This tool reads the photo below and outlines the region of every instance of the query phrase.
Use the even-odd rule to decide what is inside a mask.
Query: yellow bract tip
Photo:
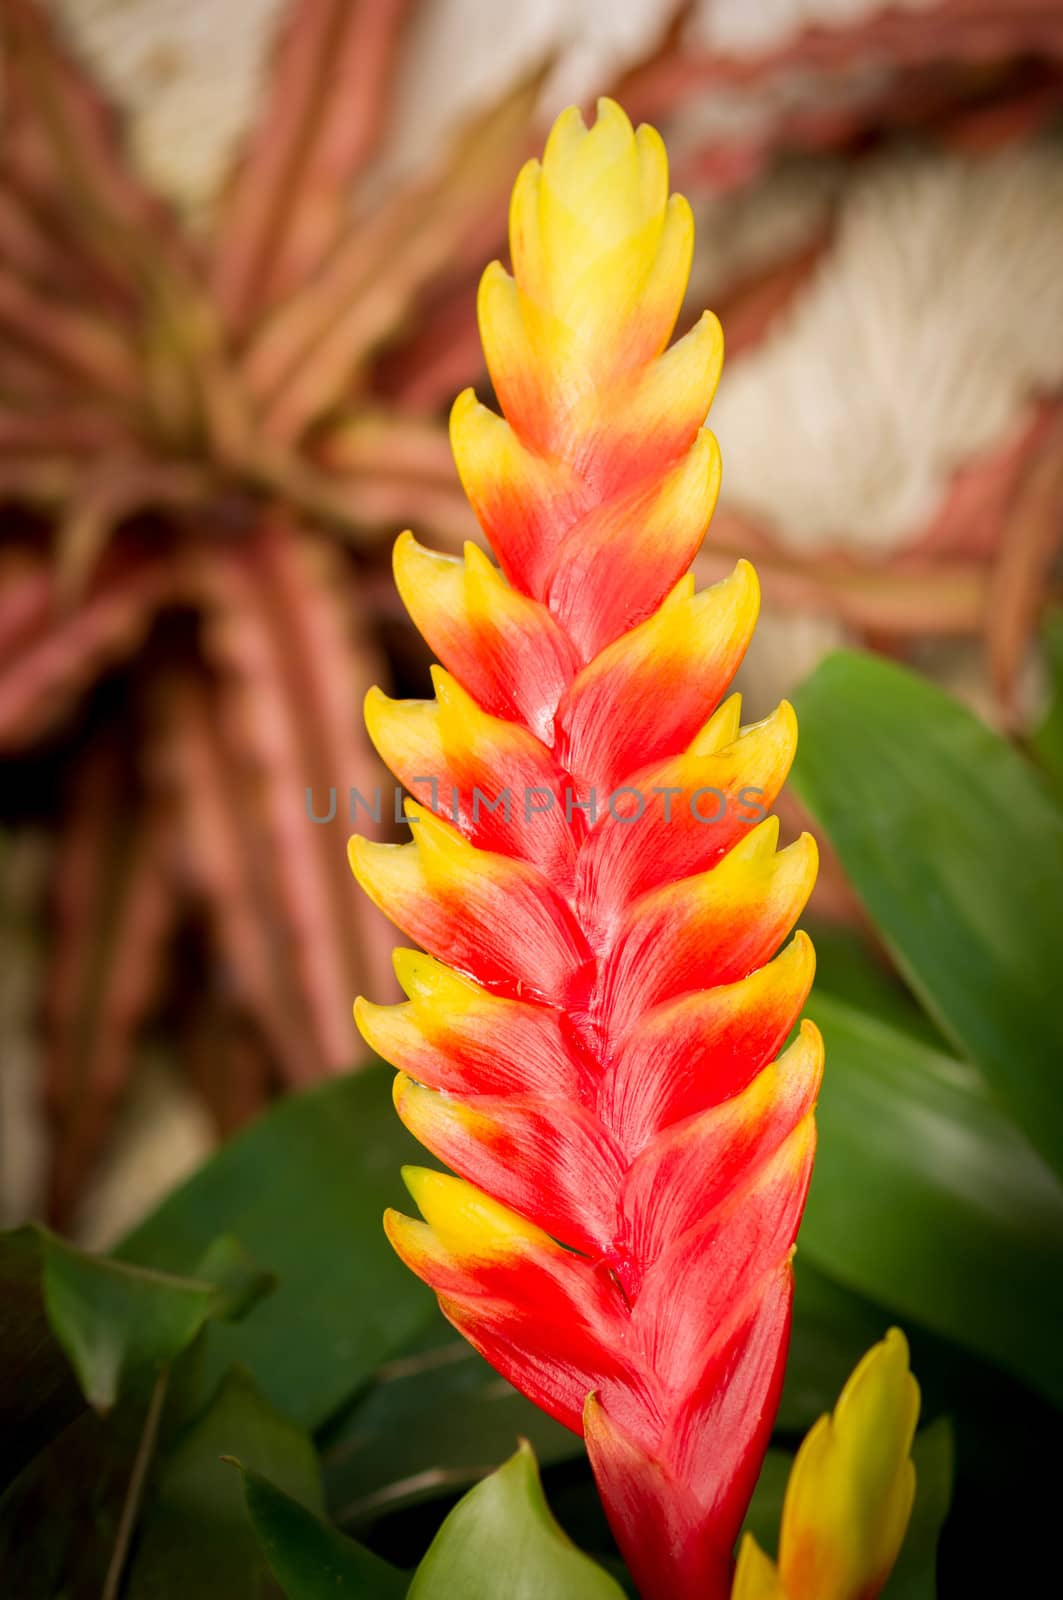
[[[737,738],[740,729],[741,695],[736,692],[723,701],[708,721],[691,742],[688,753],[700,757],[712,755],[725,748]]]
[[[435,870],[455,869],[467,865],[478,853],[453,826],[426,807],[409,798],[404,805],[405,815],[410,823],[415,843],[427,874]]]
[[[410,1165],[402,1169],[403,1179],[413,1199],[441,1245],[456,1257],[495,1260],[512,1256],[529,1247],[536,1247],[554,1251],[558,1249],[546,1233],[464,1180],[450,1174]]]
[[[752,1534],[747,1532],[742,1539],[732,1590],[732,1600],[788,1600],[779,1582],[778,1574],[774,1563],[760,1548]]]
[[[815,947],[811,938],[805,930],[799,929],[795,933],[790,945],[784,955],[788,955],[795,966],[800,966],[807,969],[810,982],[815,973],[816,963]]]
[[[770,859],[776,854],[780,828],[779,818],[775,815],[769,815],[749,831],[734,847],[727,859],[736,865],[740,862],[746,864]]]
[[[370,848],[370,841],[359,835],[352,835],[348,841],[347,851],[349,865],[353,874],[358,878],[364,865],[368,858],[367,853]]]
[[[392,953],[393,966],[401,987],[412,1002],[434,1001],[438,997],[449,1007],[457,1005],[461,996],[470,1000],[483,994],[480,986],[424,952],[398,947]]]
[[[754,1545],[741,1551],[731,1600],[871,1600],[880,1593],[898,1556],[910,1516],[916,1478],[910,1455],[919,1409],[919,1388],[910,1371],[907,1340],[895,1327],[864,1356],[846,1383],[833,1414],[822,1416],[806,1437],[795,1458],[784,1502],[777,1569]]]

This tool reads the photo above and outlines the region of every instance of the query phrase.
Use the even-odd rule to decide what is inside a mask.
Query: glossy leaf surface
[[[457,1492],[485,1476],[523,1438],[530,1441],[542,1465],[583,1454],[581,1438],[546,1416],[493,1369],[439,1317],[431,1328],[378,1370],[364,1394],[327,1430],[320,1442],[330,1508],[343,1527],[356,1530],[377,1516],[428,1499]]]
[[[373,1370],[436,1314],[431,1296],[397,1263],[380,1230],[379,1215],[400,1190],[395,1167],[415,1147],[391,1114],[389,1073],[374,1068],[336,1079],[279,1103],[217,1154],[128,1238],[120,1252],[127,1259],[172,1271],[185,1271],[221,1227],[233,1234],[277,1279],[276,1291],[239,1330],[210,1329],[210,1372],[219,1373],[234,1359],[246,1364],[265,1395],[305,1425],[317,1426],[366,1380]]]
[[[268,1403],[245,1373],[236,1370],[227,1377],[207,1410],[183,1432],[159,1470],[156,1492],[144,1518],[129,1579],[129,1594],[144,1600],[168,1600],[177,1596],[195,1596],[197,1600],[271,1600],[276,1592],[247,1511],[240,1474],[223,1457],[234,1457],[316,1512],[322,1505],[320,1471],[310,1439],[298,1426]]]
[[[1037,771],[972,714],[926,680],[878,658],[843,651],[827,659],[802,686],[796,698],[802,742],[794,770],[795,788],[824,829],[908,982],[949,1038],[982,1069],[997,1095],[1045,1158],[1063,1171],[1063,1017],[1058,1002],[1059,885],[1063,884],[1063,816]]]
[[[546,1504],[533,1453],[526,1444],[496,1472],[472,1489],[447,1517],[415,1575],[409,1591],[409,1600],[499,1600],[593,1600],[621,1600],[622,1592],[613,1579],[573,1545],[554,1520]]]
[[[361,1545],[343,1535],[260,1474],[245,1470],[243,1476],[248,1510],[263,1551],[288,1600],[403,1600],[408,1586],[407,1577]]]
[[[822,1143],[799,1246],[801,1254],[849,1286],[998,1363],[1057,1401],[1063,1399],[1057,1333],[1063,1311],[1063,1193],[1053,1174],[998,1107],[975,1071],[843,1002],[821,994],[809,1007],[827,1042],[833,1070],[825,1076],[819,1107]]]

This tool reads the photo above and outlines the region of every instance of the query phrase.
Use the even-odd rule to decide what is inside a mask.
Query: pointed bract
[[[811,1024],[784,1050],[812,981],[814,955],[802,933],[781,952],[816,878],[816,847],[807,835],[781,851],[771,809],[797,744],[791,707],[743,730],[738,696],[725,697],[755,625],[760,591],[748,562],[700,594],[689,570],[714,507],[721,469],[715,439],[701,426],[719,374],[723,340],[710,314],[666,352],[687,283],[694,231],[688,205],[670,194],[662,141],[604,100],[591,130],[570,110],[518,177],[511,206],[512,277],[496,262],[483,275],[478,314],[500,416],[466,392],[454,405],[450,434],[461,479],[499,566],[471,545],[462,560],[427,552],[406,533],[395,548],[396,580],[413,618],[442,662],[432,702],[395,703],[375,691],[365,709],[375,746],[416,800],[408,807],[413,843],[395,847],[352,840],[351,865],[369,895],[429,952],[396,957],[406,1003],[355,1008],[365,1038],[400,1069],[394,1097],[402,1121],[456,1174],[409,1173],[423,1223],[389,1212],[386,1229],[400,1256],[436,1291],[445,1315],[513,1383],[564,1424],[584,1432],[616,1538],[646,1600],[720,1600],[730,1592],[733,1548],[766,1446],[782,1380],[792,1297],[790,1261],[811,1170],[823,1041]]]
[[[901,1551],[916,1488],[911,1448],[920,1407],[919,1388],[909,1369],[907,1341],[896,1327],[864,1356],[847,1382],[832,1414],[822,1416],[805,1438],[794,1460],[784,1500],[777,1566],[759,1548],[750,1534],[743,1542],[733,1587],[733,1600],[877,1600]]]

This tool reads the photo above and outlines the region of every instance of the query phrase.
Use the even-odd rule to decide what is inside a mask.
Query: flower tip
[[[468,386],[460,392],[452,403],[449,419],[451,431],[460,426],[469,413],[479,405],[474,386]],[[505,271],[500,262],[494,261],[484,271],[484,277],[492,273]]]
[[[399,592],[403,595],[403,577],[412,568],[416,569],[418,564],[428,553],[418,541],[411,530],[405,529],[396,537],[392,549],[392,572]]]
[[[722,367],[725,345],[725,336],[723,326],[718,315],[711,310],[706,308],[702,312],[695,326],[698,333],[703,340],[715,348],[718,353],[718,362]]]
[[[597,98],[596,105],[596,123],[611,122],[624,125],[630,130],[631,126],[630,120],[621,105],[610,96],[602,95]]]
[[[403,1180],[429,1228],[442,1248],[456,1258],[485,1261],[512,1258],[527,1247],[555,1249],[547,1234],[467,1181],[447,1172],[416,1166],[407,1166],[402,1169]]]
[[[776,721],[780,729],[792,730],[795,741],[798,727],[796,710],[788,699],[782,699],[768,719]]]
[[[433,663],[429,670],[430,680],[437,700],[441,706],[454,704],[462,699],[460,687],[453,676],[437,663]]]
[[[821,1031],[816,1023],[810,1018],[802,1018],[799,1026],[798,1041],[802,1043],[809,1052],[813,1052],[819,1057],[821,1064],[825,1056],[825,1045]]]
[[[905,1333],[899,1328],[893,1325],[886,1333],[882,1342],[883,1346],[906,1366],[909,1364],[909,1346]]]
[[[424,551],[411,531],[405,530],[396,538],[392,550],[392,569],[395,582],[400,594],[405,595],[411,585],[407,580],[413,580],[424,555]]]
[[[814,969],[816,959],[815,946],[809,934],[803,928],[795,931],[791,947],[794,952],[794,959],[800,959],[811,963]]]
[[[439,969],[439,964],[423,951],[399,946],[392,951],[392,965],[400,986],[410,1001],[430,996],[432,992],[431,978]]]
[[[739,1552],[732,1591],[731,1600],[784,1600],[774,1562],[761,1549],[752,1534],[747,1531],[743,1537]]]
[[[430,1197],[433,1181],[445,1176],[439,1172],[413,1164],[403,1164],[400,1169],[401,1178],[411,1197],[425,1216],[425,1211],[421,1201]],[[460,1180],[452,1179],[452,1183]]]
[[[566,107],[557,115],[546,140],[541,163],[542,171],[548,172],[564,159],[587,134],[587,130],[581,108],[573,104]]]
[[[368,862],[368,847],[370,842],[360,835],[352,835],[348,840],[347,851],[349,867],[356,879],[361,882],[362,874]]]
[[[759,610],[760,594],[760,587],[758,574],[752,563],[742,556],[736,563],[732,578],[742,592],[748,596],[751,603],[755,603]]]
[[[372,1051],[384,1061],[395,1060],[396,1033],[401,1034],[402,1014],[407,1009],[403,1004],[393,1005],[376,1004],[360,996],[354,1003],[354,1020],[361,1036]]]
[[[376,745],[381,723],[387,716],[389,711],[399,704],[385,693],[379,685],[373,685],[367,690],[363,702],[363,718],[371,740]]]
[[[804,830],[789,848],[798,853],[804,858],[813,882],[818,872],[819,856],[818,842],[811,832]]]
[[[415,848],[410,844],[387,844],[367,839],[360,835],[353,835],[348,841],[347,853],[350,869],[356,880],[374,903],[396,920],[396,906],[405,903],[409,895],[416,891],[419,870]]]
[[[407,1216],[395,1208],[388,1207],[383,1214],[383,1228],[387,1239],[398,1256],[411,1270],[415,1270],[431,1251],[431,1234],[425,1224]]]
[[[383,1216],[383,1224],[385,1232],[389,1239],[397,1248],[396,1235],[401,1236],[409,1227],[414,1225],[413,1220],[394,1207],[386,1207]]]
[[[839,1405],[840,1410],[848,1395],[856,1395],[863,1391],[891,1396],[893,1413],[903,1418],[902,1434],[906,1433],[910,1443],[918,1417],[921,1396],[918,1383],[910,1369],[910,1352],[906,1334],[895,1325],[889,1329],[882,1340],[868,1351],[847,1384]]]
[[[463,557],[467,568],[470,574],[478,577],[486,575],[496,579],[500,576],[498,570],[489,557],[480,546],[470,539],[463,544]]]
[[[732,856],[750,863],[767,859],[776,856],[780,829],[780,823],[777,815],[771,814],[750,829],[733,849]]]

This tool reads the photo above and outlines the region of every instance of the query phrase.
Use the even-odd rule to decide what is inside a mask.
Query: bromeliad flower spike
[[[512,278],[496,262],[481,281],[479,324],[501,418],[466,391],[453,407],[452,440],[461,478],[501,570],[470,545],[462,562],[426,551],[405,534],[396,546],[397,583],[414,620],[443,664],[431,702],[397,703],[372,693],[366,723],[382,755],[409,791],[413,843],[393,847],[352,839],[351,865],[365,889],[428,953],[397,952],[406,1005],[356,1007],[366,1040],[400,1068],[395,1099],[403,1121],[456,1175],[414,1168],[405,1176],[425,1221],[389,1213],[385,1226],[398,1253],[436,1292],[445,1315],[498,1370],[553,1416],[584,1435],[605,1506],[628,1564],[646,1600],[714,1600],[729,1593],[733,1549],[771,1428],[789,1333],[792,1252],[811,1170],[822,1042],[810,1022],[780,1056],[812,981],[813,950],[800,933],[780,952],[813,887],[817,853],[808,835],[780,852],[768,812],[793,759],[797,728],[790,706],[743,730],[738,696],[722,699],[749,642],[759,605],[755,573],[742,561],[727,580],[698,594],[689,568],[711,516],[720,475],[716,441],[702,428],[723,356],[719,325],[710,314],[666,350],[687,284],[694,232],[689,205],[668,193],[667,158],[659,136],[604,100],[589,132],[574,109],[557,120],[542,158],[519,173],[511,205]]]

